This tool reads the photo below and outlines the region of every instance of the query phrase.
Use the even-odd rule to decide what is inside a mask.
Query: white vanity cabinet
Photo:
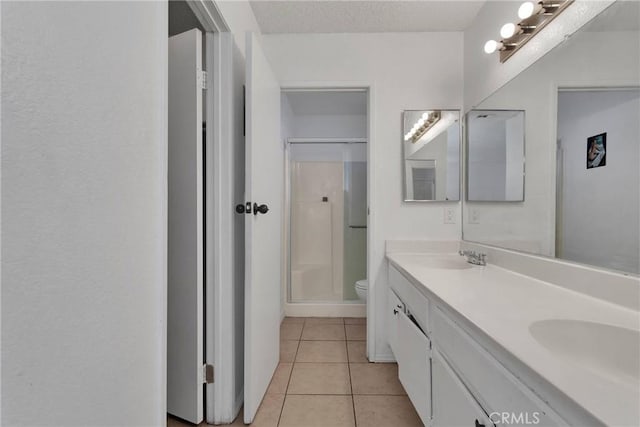
[[[399,379],[422,421],[426,425],[430,424],[431,416],[431,370],[430,357],[431,341],[417,323],[410,307],[400,299],[393,289],[389,289],[388,293],[387,316],[387,330],[389,343],[397,362]],[[425,301],[420,302],[428,304],[425,297]]]
[[[424,424],[431,427],[464,426],[475,427],[501,425],[531,425],[552,426],[567,425],[544,401],[509,371],[471,335],[458,324],[459,316],[451,313],[439,305],[436,297],[429,298],[396,268],[389,263],[389,284],[387,312],[387,329],[390,345],[398,364],[399,379]]]
[[[462,381],[438,351],[434,349],[432,360],[433,402],[433,426],[457,426],[480,427],[488,427],[493,425],[488,415],[466,387]]]

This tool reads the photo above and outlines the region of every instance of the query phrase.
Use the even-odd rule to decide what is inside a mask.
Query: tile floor
[[[397,378],[397,365],[392,363],[378,364],[368,363],[365,355],[366,335],[365,318],[285,318],[281,326],[280,362],[278,366],[252,426],[269,427],[390,427],[423,426]],[[172,427],[180,427],[186,425],[170,417],[167,424]],[[242,413],[231,426],[243,426]]]

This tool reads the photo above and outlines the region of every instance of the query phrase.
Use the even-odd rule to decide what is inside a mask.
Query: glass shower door
[[[328,302],[332,303],[358,300],[354,287],[355,281],[366,278],[367,191],[366,144],[316,143],[298,143],[290,145],[290,232],[289,261],[290,269],[288,298],[290,302]]]

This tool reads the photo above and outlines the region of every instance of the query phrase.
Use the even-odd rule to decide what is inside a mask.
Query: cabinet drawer
[[[388,289],[388,297],[386,313],[387,325],[387,331],[388,341],[394,356],[396,356],[397,350],[397,329],[398,317],[401,312],[404,312],[404,306],[392,289]]]
[[[468,390],[453,370],[439,353],[434,349],[432,356],[433,405],[432,414],[433,420],[432,427],[465,426],[471,427],[481,425],[488,427],[493,425],[488,415]]]
[[[396,268],[389,264],[389,282],[392,289],[395,290],[398,296],[404,303],[422,329],[429,335],[431,330],[428,323],[429,302],[427,298],[416,289],[414,285],[405,278]]]
[[[430,420],[431,406],[430,341],[405,313],[399,312],[397,316],[397,346],[396,357],[398,365],[399,378],[423,423],[427,425]]]
[[[488,413],[509,413],[518,418],[521,413],[523,420],[538,419],[539,425],[550,426],[565,425],[561,418],[556,414],[529,389],[517,379],[503,366],[445,314],[439,309],[435,309],[433,315],[433,334],[434,346],[445,355],[462,380]]]

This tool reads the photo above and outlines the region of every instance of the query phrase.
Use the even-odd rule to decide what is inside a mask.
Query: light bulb
[[[406,135],[405,133],[404,140],[407,141],[411,138],[411,134],[410,133],[407,133]]]
[[[516,28],[515,24],[511,23],[507,23],[502,26],[502,27],[500,31],[500,34],[503,39],[507,39],[512,37],[515,33],[516,32]]]
[[[417,123],[419,127],[422,127],[424,125],[425,121],[425,120],[426,119],[420,118]]]
[[[497,42],[494,40],[490,40],[485,43],[484,48],[485,53],[490,54],[494,53],[497,50],[501,47],[502,43]]]
[[[542,4],[537,2],[536,3],[529,1],[523,3],[520,7],[518,11],[518,15],[520,19],[526,19],[538,13],[542,8]]]
[[[427,119],[428,121],[429,113],[430,112],[425,112],[421,117],[422,119],[426,121]]]

